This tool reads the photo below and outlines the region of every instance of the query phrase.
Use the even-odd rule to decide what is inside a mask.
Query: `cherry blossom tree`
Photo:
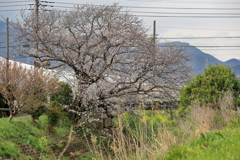
[[[47,74],[42,72],[37,69],[24,67],[16,62],[9,62],[8,64],[6,60],[0,60],[0,93],[3,95],[5,103],[9,106],[10,113],[9,122],[16,114],[20,112],[22,113],[26,112],[33,115],[36,110],[40,106],[46,105],[46,99],[48,95],[57,91],[58,87],[57,78],[51,77]],[[34,116],[31,117],[34,123]]]
[[[157,97],[160,99],[176,99],[176,95],[190,76],[190,68],[186,64],[190,59],[185,52],[184,46],[180,46],[169,43],[163,47],[152,43],[152,38],[149,37],[141,19],[125,10],[116,3],[109,5],[102,5],[100,6],[88,4],[74,6],[70,11],[55,9],[49,12],[42,12],[37,19],[34,11],[30,12],[22,12],[22,19],[14,22],[16,32],[17,41],[20,45],[25,44],[30,44],[29,48],[20,48],[16,51],[21,55],[26,55],[37,58],[41,61],[48,60],[51,64],[51,68],[59,68],[67,70],[75,76],[76,82],[74,88],[77,88],[76,99],[71,110],[81,116],[85,111],[94,109],[96,107],[103,107],[110,117],[112,108],[119,106],[127,111],[141,100]],[[34,44],[38,41],[38,51],[36,50]]]

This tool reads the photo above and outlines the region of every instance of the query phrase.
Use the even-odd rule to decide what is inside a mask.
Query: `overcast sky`
[[[87,3],[99,5],[104,4],[111,4],[114,2],[119,2],[119,5],[123,6],[144,7],[142,8],[129,8],[137,15],[147,15],[150,17],[140,17],[144,22],[146,28],[149,28],[149,35],[152,34],[153,21],[156,20],[157,29],[156,30],[159,38],[170,37],[229,37],[236,36],[240,37],[240,0],[168,0],[122,0],[120,1],[106,0],[49,0],[49,2],[56,2],[50,4],[57,8],[68,9],[65,7],[72,7],[74,4],[61,4],[64,3],[78,3],[80,4]],[[11,19],[19,15],[19,10],[22,8],[30,8],[29,4],[34,4],[35,0],[0,0],[0,21],[7,17]],[[167,40],[185,42],[195,46],[240,46],[240,38],[220,38],[218,39],[169,39]],[[220,60],[225,61],[233,58],[240,59],[240,47],[208,48],[198,47],[204,52],[212,55]],[[186,17],[157,17],[159,16],[188,16]],[[202,16],[210,16],[214,18],[202,18]],[[226,18],[216,18],[216,16],[228,17]],[[189,16],[201,16],[200,17],[190,18]],[[185,9],[187,8],[196,8],[194,9]],[[47,3],[41,2],[42,5]],[[148,12],[155,12],[153,13],[146,13]],[[168,9],[170,8],[176,8],[174,9]],[[146,12],[144,13],[138,13],[140,12]]]

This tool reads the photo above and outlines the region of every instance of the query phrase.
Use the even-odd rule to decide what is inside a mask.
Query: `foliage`
[[[42,114],[46,113],[47,109],[46,105],[47,103],[47,96],[48,96],[46,92],[44,90],[47,88],[41,88],[41,87],[39,88],[40,85],[36,85],[38,86],[32,86],[31,90],[29,90],[29,92],[27,94],[35,96],[37,96],[42,100],[42,104],[39,106],[33,106],[26,110],[25,112],[31,115],[32,117],[32,121],[34,124],[36,119],[37,121]],[[40,81],[38,82],[44,86],[44,82],[42,80],[38,80]],[[39,97],[39,93],[42,93],[41,97]],[[38,88],[35,88],[36,87]]]
[[[58,125],[62,116],[63,116],[63,114],[61,110],[62,110],[62,107],[54,105],[53,106],[49,106],[47,113],[48,120],[48,124],[53,127]]]
[[[46,113],[47,109],[46,106],[37,106],[39,107],[29,109],[27,112],[28,113],[31,115],[34,121],[39,119],[39,117],[45,113]]]
[[[10,141],[4,140],[0,138],[0,157],[15,157],[20,155],[20,150],[21,149],[17,148],[17,145],[14,143]]]
[[[59,106],[59,111],[53,113],[52,111],[52,107],[48,108],[50,109],[48,112],[49,119],[53,124],[56,123],[56,125],[59,121],[60,120],[59,117],[62,118],[66,115],[67,115],[66,110],[63,108],[72,108],[73,100],[73,94],[71,86],[70,87],[69,83],[61,82],[58,83],[59,88],[58,91],[53,94],[51,94],[50,99],[51,105],[54,106]],[[56,107],[55,109],[57,109]],[[54,121],[56,122],[53,122]]]
[[[223,65],[210,65],[204,70],[204,74],[199,74],[195,77],[188,81],[188,82],[185,87],[182,87],[180,93],[180,102],[179,106],[180,110],[182,113],[192,105],[196,103],[200,103],[200,105],[206,105],[213,106],[214,108],[214,104],[219,101],[219,97],[220,99],[225,91],[229,90],[232,91],[235,97],[235,102],[238,101],[237,96],[239,95],[240,87],[239,79],[235,77],[235,72],[232,72],[230,67],[226,67]]]
[[[51,102],[55,102],[56,104],[56,102],[60,105],[64,106],[65,105],[70,105],[68,106],[72,105],[73,101],[73,94],[71,86],[70,87],[69,83],[61,82],[58,83],[59,87],[58,91],[51,95],[50,100]]]
[[[6,60],[0,61],[0,92],[5,99],[5,103],[10,107],[10,114],[9,121],[19,112],[23,112],[34,113],[36,108],[37,110],[39,106],[44,106],[44,100],[46,99],[46,95],[53,93],[57,90],[57,79],[49,76],[45,74],[37,69],[31,68],[28,69],[24,67],[16,62],[9,63]],[[8,63],[9,67],[6,67]]]

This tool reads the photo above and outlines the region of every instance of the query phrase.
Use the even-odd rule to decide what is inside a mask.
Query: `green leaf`
[[[200,133],[201,137],[205,140],[207,140],[204,134],[202,133]]]
[[[217,135],[223,138],[224,139],[225,139],[223,135],[221,133],[217,132],[214,134]]]

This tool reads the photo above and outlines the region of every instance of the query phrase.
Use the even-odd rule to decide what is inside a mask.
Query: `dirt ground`
[[[13,117],[16,118],[31,118],[31,115],[24,113],[23,114],[19,114]]]

